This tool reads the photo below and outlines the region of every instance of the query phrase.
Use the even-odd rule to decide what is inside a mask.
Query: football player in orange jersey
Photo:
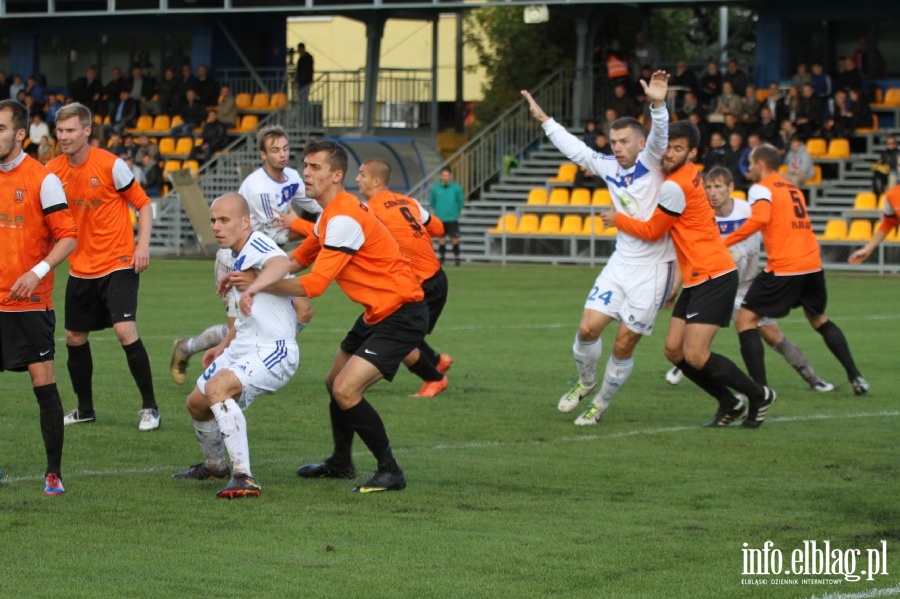
[[[853,252],[848,259],[848,263],[853,266],[857,266],[863,263],[881,243],[885,240],[888,235],[900,225],[900,185],[896,185],[886,192],[884,201],[883,218],[879,227],[875,230],[871,239],[865,246]]]
[[[767,265],[751,284],[735,321],[742,352],[750,376],[760,384],[767,384],[762,342],[757,327],[761,317],[779,318],[785,316],[795,307],[802,306],[809,323],[823,338],[828,348],[843,366],[855,394],[863,395],[869,392],[869,385],[856,366],[843,331],[826,314],[827,292],[818,243],[813,232],[803,192],[777,173],[782,158],[775,147],[764,143],[752,151],[749,176],[754,183],[747,194],[753,213],[740,228],[725,239],[727,245],[733,245],[761,230],[767,257]]]

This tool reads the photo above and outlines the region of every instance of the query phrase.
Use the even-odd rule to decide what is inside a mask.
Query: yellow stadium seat
[[[494,228],[490,229],[489,233],[499,234],[504,232],[509,233],[517,233],[517,216],[513,213],[504,213],[499,216],[497,224]]]
[[[190,170],[192,175],[197,179],[199,172],[199,162],[196,160],[183,160],[181,168],[185,169],[185,168]]]
[[[287,103],[287,95],[282,92],[277,92],[272,94],[270,99],[269,106],[269,110],[276,110],[286,105]]]
[[[873,133],[878,132],[879,128],[879,122],[877,114],[873,113],[871,117],[871,125],[869,126],[858,127],[855,129],[855,133]]]
[[[850,157],[850,149],[849,140],[844,138],[833,138],[828,144],[827,152],[825,158],[831,158],[842,159]]]
[[[591,195],[590,190],[583,188],[578,188],[573,190],[570,199],[569,204],[572,206],[586,206],[590,205],[591,199]]]
[[[886,235],[885,240],[887,242],[900,242],[900,227],[895,227]]]
[[[539,228],[539,218],[537,214],[531,213],[526,213],[521,216],[518,224],[517,233],[522,234],[534,234],[538,232]]]
[[[615,237],[617,234],[617,228],[615,227],[610,227],[604,229],[601,235],[605,237]]]
[[[184,123],[183,118],[179,115],[175,115],[171,117],[170,124],[171,127],[175,127]]]
[[[548,203],[548,196],[546,188],[532,188],[529,192],[526,204],[537,205],[543,205]]]
[[[551,192],[548,204],[551,205],[569,205],[569,190],[565,188],[554,188]]]
[[[893,107],[900,106],[900,88],[888,88],[883,95],[882,101],[877,103],[873,103],[872,106],[885,107]]]
[[[153,126],[153,116],[149,115],[140,115],[137,120],[134,128],[129,130],[129,132],[136,133],[144,132],[148,132],[152,130]]]
[[[592,205],[597,206],[611,206],[612,204],[610,192],[607,188],[599,188],[593,191],[592,198]]]
[[[829,241],[841,241],[846,239],[848,229],[846,220],[840,219],[832,219],[827,221],[825,230],[819,239]]]
[[[807,142],[806,147],[809,154],[812,158],[823,157],[827,154],[827,143],[825,139],[821,138],[810,138]]]
[[[880,197],[878,202],[877,209],[878,210],[883,212],[885,206],[886,198],[886,194],[882,193]]]
[[[554,235],[558,235],[560,231],[561,220],[559,214],[551,213],[553,214],[546,214],[541,218],[538,232],[539,234]]]
[[[253,131],[257,128],[258,124],[258,117],[254,114],[248,114],[240,117],[240,123],[237,129],[238,132],[244,133],[248,133]]]
[[[597,215],[589,216],[584,219],[584,223],[582,231],[582,235],[590,236],[591,235],[601,235],[604,228],[603,222],[601,217]]]
[[[176,156],[180,156],[186,158],[190,153],[194,145],[194,140],[190,137],[182,137],[177,140],[174,151],[170,153]]]
[[[745,191],[741,190],[734,190],[731,195],[732,199],[736,199],[745,200],[747,199],[747,195]]]
[[[245,92],[235,94],[235,103],[236,107],[240,110],[246,110],[251,108],[252,102],[252,98],[250,94]]]
[[[181,161],[176,159],[169,159],[164,162],[163,174],[164,178],[168,178],[168,174],[172,171],[181,170]]]
[[[557,183],[573,183],[579,167],[573,163],[564,163],[559,166],[558,171],[556,176],[549,179],[550,182]]]
[[[269,94],[265,92],[258,92],[253,95],[252,102],[250,108],[253,110],[268,110],[270,102]]]
[[[167,133],[172,127],[171,123],[171,119],[169,115],[164,114],[160,114],[154,118],[153,123],[151,130],[152,132],[163,133]]]
[[[564,216],[560,229],[560,234],[567,235],[581,235],[583,228],[583,220],[581,216],[576,214],[569,214]]]
[[[853,207],[856,210],[876,210],[878,200],[875,194],[871,192],[858,192],[856,195]]]
[[[846,239],[848,241],[868,241],[872,236],[872,225],[870,221],[865,219],[855,219],[850,222]]]
[[[814,173],[813,177],[805,182],[805,185],[819,185],[823,182],[822,169],[820,165],[814,165]]]
[[[159,153],[164,156],[167,155],[174,154],[175,150],[175,139],[171,137],[164,137],[159,140],[158,149],[159,147]]]

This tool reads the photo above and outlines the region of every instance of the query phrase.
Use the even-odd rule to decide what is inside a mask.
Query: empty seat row
[[[843,219],[832,219],[827,221],[825,231],[816,238],[825,241],[842,241],[867,242],[872,238],[873,232],[873,226],[871,221],[867,219],[852,219],[849,224]],[[895,241],[897,234],[896,228],[889,237],[888,241]]]
[[[615,227],[605,228],[600,216],[589,216],[585,217],[575,214],[561,215],[554,213],[545,214],[541,217],[533,213],[523,213],[519,219],[515,213],[505,213],[500,216],[496,226],[488,231],[496,235],[502,233],[513,234],[538,235],[611,236],[615,236],[617,231]]]
[[[874,192],[860,192],[856,194],[853,207],[854,210],[864,210],[871,211],[884,209],[885,199],[885,195],[883,194],[878,198]]]
[[[244,92],[235,95],[235,103],[238,110],[270,111],[279,109],[287,104],[287,97],[285,93],[281,92],[272,93],[271,95],[265,92],[259,92],[252,94]]]
[[[609,189],[599,188],[592,191],[586,188],[578,188],[570,191],[566,188],[554,188],[548,193],[545,188],[532,188],[529,192],[526,203],[530,205],[585,206],[612,206]]]
[[[812,158],[828,158],[845,159],[850,157],[850,147],[849,140],[844,138],[834,138],[828,141],[822,138],[811,138],[807,140],[806,147],[807,151]]]

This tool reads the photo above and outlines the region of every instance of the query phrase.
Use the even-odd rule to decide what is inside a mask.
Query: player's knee
[[[195,388],[194,392],[188,395],[186,399],[185,405],[193,420],[203,420],[209,411],[209,404],[205,397]]]
[[[680,345],[671,345],[671,346],[667,344],[664,349],[664,355],[669,362],[676,365],[681,362],[684,357],[682,349]]]
[[[684,359],[693,369],[699,370],[703,368],[709,359],[710,353],[704,350],[686,349],[684,355]]]

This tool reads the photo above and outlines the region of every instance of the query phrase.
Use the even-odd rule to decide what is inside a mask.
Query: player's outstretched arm
[[[669,74],[663,70],[657,70],[651,77],[649,84],[642,79],[640,81],[641,84],[647,97],[652,103],[652,108],[659,108],[664,105],[668,89]]]
[[[529,105],[529,110],[533,117],[541,123],[547,122],[550,118],[537,103],[527,90],[521,90],[521,95],[525,98]]]

